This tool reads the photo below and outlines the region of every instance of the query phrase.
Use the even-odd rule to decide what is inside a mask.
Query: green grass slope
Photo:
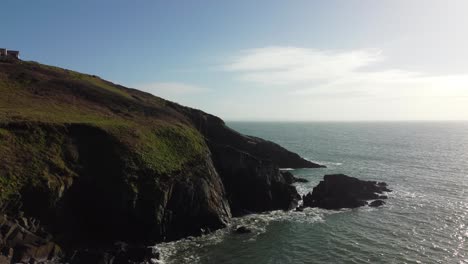
[[[32,62],[16,61],[0,61],[0,204],[16,194],[28,184],[48,188],[61,188],[75,177],[74,169],[69,167],[69,160],[74,151],[68,151],[66,146],[71,146],[66,132],[67,126],[78,124],[94,127],[106,133],[134,155],[142,163],[138,166],[146,167],[162,175],[175,175],[186,166],[206,155],[208,150],[203,138],[184,116],[172,107],[172,103],[146,93],[116,85],[94,76]],[[13,124],[21,124],[20,130]],[[48,129],[56,129],[52,134]]]

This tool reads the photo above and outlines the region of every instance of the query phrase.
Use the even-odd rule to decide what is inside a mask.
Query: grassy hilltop
[[[160,174],[170,175],[182,170],[184,166],[206,154],[207,148],[201,135],[191,127],[185,117],[172,108],[173,103],[146,93],[113,84],[98,77],[33,62],[15,61],[0,63],[0,203],[17,192],[27,184],[40,185],[49,188],[61,186],[76,175],[74,168],[69,167],[69,160],[75,158],[72,150],[66,148],[70,145],[66,127],[75,124],[83,124],[103,131],[133,154],[135,159],[127,162],[141,162],[140,166],[151,168]],[[54,129],[55,133],[48,133],[47,129]]]

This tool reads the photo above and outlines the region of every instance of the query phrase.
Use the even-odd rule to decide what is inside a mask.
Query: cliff
[[[221,119],[198,110],[192,109],[137,90],[123,87],[93,76],[32,62],[12,61],[0,63],[0,212],[4,216],[0,220],[0,253],[10,261],[24,261],[62,257],[68,258],[79,250],[86,248],[103,248],[117,241],[143,245],[195,235],[224,227],[232,216],[277,209],[292,209],[299,198],[295,189],[287,183],[279,172],[278,167],[320,167],[273,143],[257,138],[243,135],[227,127]],[[25,241],[28,236],[35,239]]]

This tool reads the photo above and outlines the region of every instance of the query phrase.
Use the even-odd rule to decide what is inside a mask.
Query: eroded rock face
[[[26,244],[14,250],[16,258],[26,259],[30,256],[43,258],[44,252],[52,250],[49,242],[67,245],[66,252],[93,244],[98,249],[119,240],[134,243],[152,244],[156,241],[173,240],[192,235],[197,235],[224,227],[232,215],[242,215],[252,212],[261,212],[280,209],[287,210],[295,207],[300,197],[295,189],[280,172],[277,165],[272,160],[265,160],[230,146],[218,144],[206,139],[211,153],[207,152],[205,157],[188,165],[186,169],[173,175],[159,175],[150,169],[139,165],[138,161],[132,153],[103,130],[85,125],[68,125],[34,124],[25,126],[17,124],[7,128],[11,131],[27,134],[33,129],[39,127],[48,134],[65,138],[63,145],[63,153],[68,171],[57,171],[57,176],[52,176],[51,181],[57,182],[48,189],[28,185],[17,197],[21,206],[13,209],[14,212],[24,211],[26,215],[35,217],[40,220],[53,239],[42,242],[32,248]],[[1,254],[7,259],[9,247]]]
[[[316,207],[328,209],[354,208],[366,205],[368,200],[379,199],[385,199],[386,196],[379,195],[384,192],[388,192],[392,191],[387,188],[387,184],[383,182],[365,181],[342,174],[336,174],[332,175],[325,175],[323,180],[309,193],[303,197],[303,205],[306,207]]]
[[[295,207],[300,197],[295,188],[287,183],[281,174],[276,164],[268,160],[263,160],[229,146],[213,144],[209,145],[212,151],[214,164],[223,182],[231,209],[233,215],[237,216],[255,212],[260,212],[279,209],[288,210]]]
[[[226,126],[223,120],[215,116],[193,109],[180,106],[181,105],[171,104],[172,107],[183,113],[190,118],[194,126],[210,141],[219,145],[227,145],[263,160],[269,160],[271,161],[280,168],[323,168],[325,166],[311,162],[302,158],[297,154],[288,150],[273,142],[256,137],[244,135]]]
[[[230,209],[223,184],[213,164],[209,151],[182,170],[170,175],[163,175],[147,167],[140,165],[138,157],[103,130],[85,125],[62,125],[41,124],[25,125],[17,124],[6,128],[13,133],[29,134],[35,132],[34,128],[41,127],[45,134],[66,139],[62,144],[67,170],[60,170],[53,168],[44,168],[55,173],[49,173],[49,185],[26,185],[14,200],[6,204],[0,204],[0,213],[8,214],[13,219],[22,222],[22,218],[15,217],[20,213],[39,220],[51,238],[42,241],[34,221],[23,225],[25,227],[30,226],[29,233],[16,232],[23,238],[35,237],[34,247],[30,247],[29,239],[17,247],[13,245],[6,245],[14,248],[14,257],[23,259],[29,256],[44,255],[49,248],[49,240],[64,246],[68,253],[76,248],[87,247],[101,247],[117,241],[124,241],[131,243],[153,244],[158,241],[172,240],[221,228],[227,224],[231,216]],[[9,252],[4,251],[3,255],[8,256]]]

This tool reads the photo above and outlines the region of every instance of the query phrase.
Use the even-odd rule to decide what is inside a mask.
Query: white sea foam
[[[259,235],[265,233],[269,224],[276,221],[287,221],[310,224],[319,222],[323,222],[326,215],[341,212],[339,211],[328,211],[316,208],[305,208],[303,212],[289,211],[273,211],[265,213],[248,215],[241,217],[233,218],[227,227],[199,237],[190,237],[176,241],[157,244],[155,247],[160,254],[160,259],[153,262],[158,264],[187,263],[196,263],[200,261],[200,257],[197,253],[204,248],[220,243],[229,236],[237,235],[232,232],[241,226],[245,226],[253,232],[244,236],[247,241],[256,240]]]

